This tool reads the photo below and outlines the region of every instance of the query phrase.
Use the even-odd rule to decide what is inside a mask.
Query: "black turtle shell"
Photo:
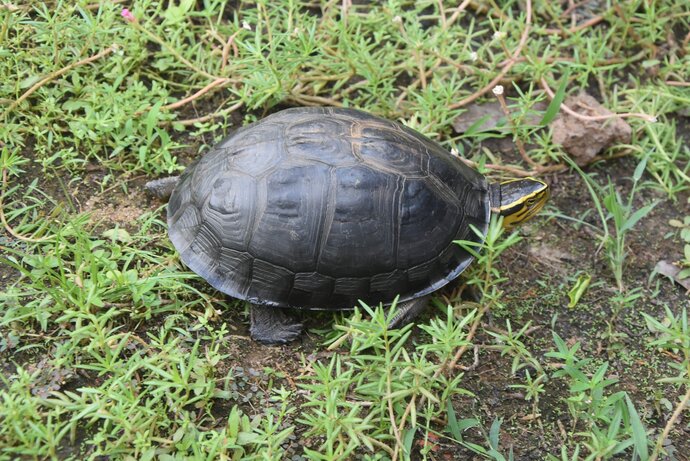
[[[349,309],[360,300],[370,303],[389,303],[399,294],[401,301],[416,298],[437,290],[458,276],[473,258],[453,240],[481,240],[469,229],[472,224],[485,233],[490,217],[488,186],[484,177],[455,158],[435,142],[402,125],[357,110],[336,108],[296,108],[281,111],[236,131],[184,172],[168,204],[169,235],[185,264],[223,293],[263,305],[317,309]]]

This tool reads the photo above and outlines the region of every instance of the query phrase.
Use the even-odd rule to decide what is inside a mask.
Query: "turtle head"
[[[549,187],[544,181],[529,177],[524,179],[514,179],[491,185],[491,206],[492,212],[499,214],[504,217],[503,223],[504,227],[509,228],[521,223],[533,217],[544,205],[548,199],[550,194]]]

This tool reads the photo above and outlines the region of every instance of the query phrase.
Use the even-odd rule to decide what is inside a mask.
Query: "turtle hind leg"
[[[251,338],[260,343],[266,345],[281,345],[286,344],[298,338],[303,330],[303,324],[297,319],[281,308],[252,304],[250,314],[250,334]]]
[[[413,321],[419,314],[425,310],[431,297],[427,295],[419,298],[403,302],[397,305],[397,310],[396,314],[387,327],[390,329],[398,329]]]
[[[161,200],[167,201],[170,197],[173,191],[175,186],[179,180],[179,176],[172,176],[147,182],[144,186],[148,193]]]

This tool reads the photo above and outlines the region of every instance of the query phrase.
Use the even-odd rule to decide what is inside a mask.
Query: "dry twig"
[[[575,33],[597,24],[604,21],[604,15],[600,15],[592,18],[585,22],[575,26],[568,29],[552,29],[548,28],[542,30],[548,34],[554,34],[559,35],[564,37]]]
[[[224,85],[232,81],[227,78],[220,78],[213,81],[192,95],[178,101],[161,107],[162,110],[169,110],[178,108],[199,98],[217,86]]]

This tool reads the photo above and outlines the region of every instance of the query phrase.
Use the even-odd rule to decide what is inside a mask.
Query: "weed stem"
[[[676,408],[674,412],[667,422],[661,435],[658,437],[654,451],[648,461],[656,461],[662,448],[664,440],[667,438],[676,421],[680,416],[682,412],[690,402],[690,385],[688,385],[687,390],[681,401]]]

